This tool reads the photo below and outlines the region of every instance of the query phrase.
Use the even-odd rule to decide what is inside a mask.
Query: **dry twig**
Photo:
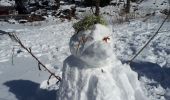
[[[21,41],[16,34],[12,33],[7,33],[10,38],[16,42],[24,49],[38,62],[38,67],[40,71],[42,66],[46,71],[48,71],[50,73],[49,80],[48,78],[47,84],[49,84],[49,81],[53,75],[58,81],[57,82],[58,84],[61,80],[61,78],[60,77],[55,75],[55,73],[54,73],[47,68],[36,56],[32,53],[31,48],[27,48]]]
[[[13,46],[12,51],[12,65],[14,65],[14,52],[15,48]]]

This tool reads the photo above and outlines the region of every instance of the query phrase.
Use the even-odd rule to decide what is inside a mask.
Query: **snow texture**
[[[59,100],[114,100],[147,100],[147,98],[145,97],[139,82],[137,73],[131,70],[130,66],[123,64],[117,59],[112,50],[111,46],[112,38],[111,38],[107,41],[103,41],[103,38],[109,36],[111,31],[105,26],[97,24],[92,29],[92,31],[87,30],[89,31],[80,32],[77,34],[75,34],[72,39],[71,37],[70,44],[74,44],[74,45],[70,45],[70,47],[72,55],[67,58],[64,62],[62,80],[59,90]],[[76,39],[80,38],[85,35],[85,36],[91,37],[91,40],[87,40],[86,42],[81,45],[80,49],[77,54],[76,51],[75,47],[76,41]],[[94,65],[92,64],[98,65],[98,67],[94,68],[90,68]]]

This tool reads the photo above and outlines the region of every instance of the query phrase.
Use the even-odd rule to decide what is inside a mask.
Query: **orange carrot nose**
[[[104,36],[103,41],[107,43],[108,41],[109,40],[110,40],[109,36],[106,37],[105,38]]]

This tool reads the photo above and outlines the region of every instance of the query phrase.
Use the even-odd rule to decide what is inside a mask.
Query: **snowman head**
[[[88,30],[84,31],[82,31],[74,35],[73,36],[70,41],[70,50],[72,55],[79,58],[86,63],[92,67],[99,67],[104,65],[102,64],[106,64],[109,61],[113,54],[113,47],[112,49],[113,44],[113,40],[111,34],[112,36],[112,30],[110,29],[106,26],[100,24],[96,24]]]

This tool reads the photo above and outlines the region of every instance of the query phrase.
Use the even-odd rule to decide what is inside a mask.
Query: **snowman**
[[[70,48],[71,56],[70,56],[64,61],[62,79],[59,89],[59,96],[56,100],[147,100],[147,98],[143,92],[137,77],[138,77],[136,72],[132,71],[129,65],[123,64],[116,57],[113,51],[113,45],[112,30],[107,27],[107,26],[99,24],[94,24],[90,29],[78,32],[77,34],[73,35],[71,39],[70,40]]]

